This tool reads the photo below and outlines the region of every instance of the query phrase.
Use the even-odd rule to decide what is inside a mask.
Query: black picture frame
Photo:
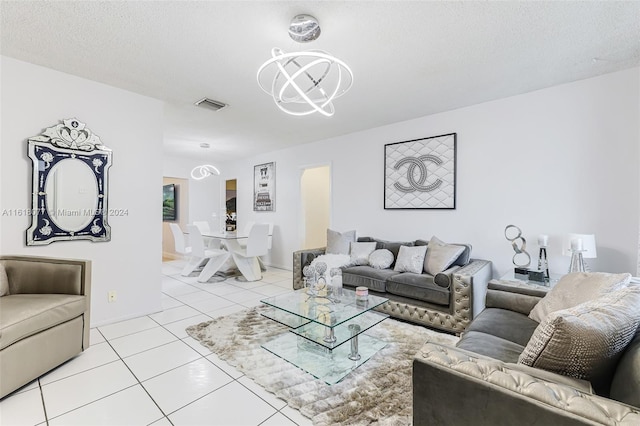
[[[163,186],[163,221],[177,221],[178,197],[178,186],[174,184],[167,184]]]
[[[254,166],[254,183],[253,206],[254,211],[272,212],[275,211],[275,204],[276,200],[275,195],[276,184],[275,167],[275,161]]]
[[[456,209],[457,144],[457,133],[449,133],[441,135],[387,144],[384,147],[384,209]]]

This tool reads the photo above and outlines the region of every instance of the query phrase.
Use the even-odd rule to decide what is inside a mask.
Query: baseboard
[[[150,315],[164,311],[161,305],[157,309],[153,309],[148,311],[141,312],[108,319],[109,320],[100,321],[95,323],[92,321],[89,328],[94,328],[101,327],[112,324],[128,320],[142,317]]]

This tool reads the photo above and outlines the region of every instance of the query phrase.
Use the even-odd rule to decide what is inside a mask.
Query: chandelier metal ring
[[[275,47],[272,51],[272,58],[266,61],[258,70],[257,77],[258,83],[262,90],[273,97],[275,103],[281,110],[289,114],[299,116],[307,115],[318,112],[326,116],[332,116],[335,112],[332,101],[342,95],[351,88],[353,81],[353,73],[348,65],[341,60],[323,51],[309,51],[286,53]],[[268,78],[268,69],[271,73],[271,83],[267,84]]]
[[[212,165],[200,165],[202,166],[197,166],[192,169],[191,173],[191,177],[195,180],[201,180],[213,175],[220,175],[220,171],[216,167]]]

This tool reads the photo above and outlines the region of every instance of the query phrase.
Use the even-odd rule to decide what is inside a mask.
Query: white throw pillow
[[[349,231],[342,233],[329,229],[327,229],[327,241],[326,254],[342,254],[349,255],[350,245],[351,243],[356,241],[356,230]]]
[[[8,279],[4,265],[0,264],[0,297],[4,296],[9,294],[9,288]]]
[[[424,262],[424,270],[425,272],[434,276],[439,273],[445,270],[454,263],[459,256],[464,252],[465,248],[464,246],[449,244],[445,243],[434,236],[433,236],[429,242]]]
[[[387,269],[393,264],[394,258],[393,254],[390,250],[386,249],[378,249],[371,253],[369,257],[369,265],[376,269]]]
[[[370,254],[374,252],[376,248],[376,242],[352,242],[350,251],[351,263],[355,265],[369,265],[369,258]]]
[[[616,274],[597,272],[577,272],[569,274],[563,276],[553,288],[549,291],[547,295],[538,302],[531,311],[529,315],[530,318],[540,323],[544,321],[550,313],[561,310],[573,307],[598,297],[604,293],[618,289],[627,285],[630,281],[631,275],[627,273]]]
[[[394,267],[394,271],[399,272],[410,272],[419,274],[422,273],[427,246],[415,246],[411,247],[407,246],[400,246],[397,260]]]

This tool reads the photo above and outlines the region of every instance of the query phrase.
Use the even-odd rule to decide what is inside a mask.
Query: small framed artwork
[[[443,135],[389,144],[385,144],[384,209],[456,209],[456,159],[457,137],[456,133]]]
[[[275,161],[254,166],[254,196],[253,201],[254,207],[254,211],[275,211]]]

